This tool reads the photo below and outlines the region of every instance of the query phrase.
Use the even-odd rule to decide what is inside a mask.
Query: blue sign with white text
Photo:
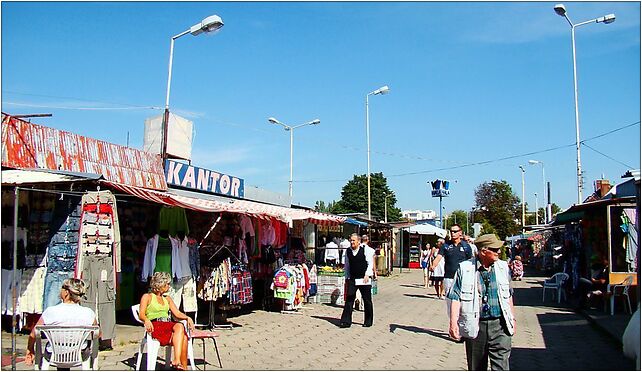
[[[244,198],[244,180],[236,177],[197,167],[172,160],[166,160],[165,167],[166,184],[228,196]]]

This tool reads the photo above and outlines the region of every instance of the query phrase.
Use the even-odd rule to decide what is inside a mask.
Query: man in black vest
[[[346,277],[346,298],[340,324],[340,328],[347,328],[351,326],[352,322],[352,314],[357,288],[360,292],[362,297],[364,308],[364,327],[370,327],[373,323],[373,309],[371,289],[371,279],[373,276],[373,258],[375,254],[374,250],[368,246],[360,244],[361,240],[358,234],[352,234],[350,237],[351,249],[345,250],[345,264],[344,268]]]

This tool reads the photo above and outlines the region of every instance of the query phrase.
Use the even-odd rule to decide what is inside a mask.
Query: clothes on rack
[[[192,238],[189,238],[188,241],[189,256],[189,260],[190,270],[194,279],[198,281],[200,273],[200,249],[196,240]]]
[[[190,253],[190,249],[188,245],[189,238],[184,238],[183,240],[170,236],[166,240],[157,234],[148,240],[145,251],[141,275],[141,280],[145,282],[154,272],[161,271],[170,273],[173,278],[179,279],[192,276]]]
[[[239,265],[235,265],[232,267],[229,297],[229,304],[236,304],[245,305],[253,302],[253,290],[251,273],[243,266]]]
[[[301,307],[309,293],[310,285],[308,273],[309,271],[305,265],[292,265],[286,264],[275,272],[271,288],[274,292],[274,297],[285,300],[285,306],[284,310],[295,310]]]
[[[182,304],[183,306],[183,312],[195,312],[198,310],[197,306],[196,287],[196,283],[192,276],[188,276],[174,281],[171,283],[169,295],[179,309]]]
[[[160,211],[159,218],[159,231],[167,230],[170,236],[176,236],[179,232],[183,232],[186,236],[189,235],[189,227],[185,209],[178,207],[162,207]]]
[[[188,240],[187,236],[182,239],[170,236],[170,240],[173,240],[172,244],[171,265],[173,277],[180,280],[192,276],[190,261],[190,250],[188,246]]]
[[[84,258],[84,262],[81,276],[86,285],[86,293],[81,299],[81,305],[89,308],[94,311],[99,322],[103,340],[112,339],[115,333],[115,307],[116,289],[115,285],[113,260],[111,254],[86,254]]]
[[[221,262],[218,266],[211,268],[207,266],[201,266],[201,271],[200,280],[197,286],[197,294],[200,299],[207,301],[214,301],[226,295],[229,290],[231,273],[231,263],[229,257]]]

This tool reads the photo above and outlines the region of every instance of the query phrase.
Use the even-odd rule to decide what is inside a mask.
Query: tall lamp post
[[[388,196],[389,198],[390,194],[386,193],[384,195],[384,222],[387,223],[388,221],[387,204]]]
[[[368,211],[368,219],[371,220],[372,219],[371,212],[371,186],[370,163],[370,140],[369,117],[369,95],[381,95],[389,93],[389,87],[386,85],[376,90],[371,92],[366,95],[366,124],[367,146],[367,177]]]
[[[559,15],[565,18],[571,27],[572,42],[573,64],[574,87],[575,109],[576,144],[577,172],[577,186],[578,204],[582,203],[582,173],[581,168],[580,145],[579,117],[578,98],[577,70],[576,59],[575,30],[577,27],[592,23],[600,23],[609,24],[615,21],[615,14],[610,14],[594,19],[574,24],[572,22],[569,18],[565,6],[562,4],[556,4],[554,7],[555,12]]]
[[[524,167],[521,164],[519,167],[521,171],[522,192],[522,217],[521,221],[522,227],[522,233],[526,232],[525,231],[525,179],[524,174],[525,176],[525,171]]]
[[[547,196],[546,180],[545,175],[545,171],[544,162],[537,160],[528,160],[528,163],[532,165],[537,165],[537,164],[541,165],[542,169],[542,175],[544,191],[543,195],[545,208],[544,209],[544,223],[548,223],[550,217],[548,214],[548,206],[549,202]]]
[[[163,119],[163,133],[161,147],[161,154],[163,161],[163,167],[165,166],[164,162],[167,157],[167,146],[169,119],[169,103],[172,74],[173,57],[174,43],[176,39],[189,33],[195,36],[204,33],[214,32],[222,28],[224,24],[221,18],[217,15],[211,15],[202,20],[200,23],[194,25],[187,30],[176,35],[171,38],[167,86],[165,108]]]
[[[536,193],[534,193],[535,199],[535,224],[538,225],[539,225],[538,210],[538,194]]]
[[[281,122],[273,117],[267,118],[270,123],[279,125],[283,126],[285,130],[290,132],[290,167],[289,190],[289,195],[291,199],[293,195],[293,135],[294,129],[309,125],[316,125],[320,124],[320,119],[315,119],[311,121],[295,126],[289,126]]]

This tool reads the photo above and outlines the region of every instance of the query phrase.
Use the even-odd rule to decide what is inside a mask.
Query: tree
[[[475,200],[478,211],[475,218],[477,222],[477,215],[481,214],[491,227],[495,230],[500,239],[515,235],[519,230],[519,226],[514,219],[521,218],[521,207],[520,200],[514,193],[511,187],[505,180],[497,181],[493,181],[483,183],[476,188],[475,193]],[[483,233],[489,233],[485,228]]]
[[[367,176],[365,175],[356,175],[342,188],[341,199],[334,204],[331,210],[332,213],[367,213],[368,209],[367,186]],[[401,209],[394,207],[397,200],[395,195],[390,189],[387,184],[387,179],[386,179],[381,172],[371,174],[371,207],[373,220],[383,220],[385,212],[384,204],[385,200],[385,195],[388,193],[387,204],[388,221],[397,221],[401,219]]]
[[[455,210],[447,217],[445,222],[445,226],[451,226],[456,223],[460,225],[464,233],[471,235],[473,234],[472,226],[469,227],[468,215],[466,211],[462,210]]]
[[[526,214],[526,225],[534,225],[536,221],[534,212],[531,212]],[[537,221],[541,224],[544,224],[545,208],[543,207],[538,209],[538,216],[539,220]],[[552,215],[554,216],[556,214],[560,212],[561,208],[554,203],[551,206]]]
[[[326,205],[324,201],[316,201],[315,204],[315,211],[327,213],[332,213],[332,209],[334,208],[335,201],[333,200]]]

